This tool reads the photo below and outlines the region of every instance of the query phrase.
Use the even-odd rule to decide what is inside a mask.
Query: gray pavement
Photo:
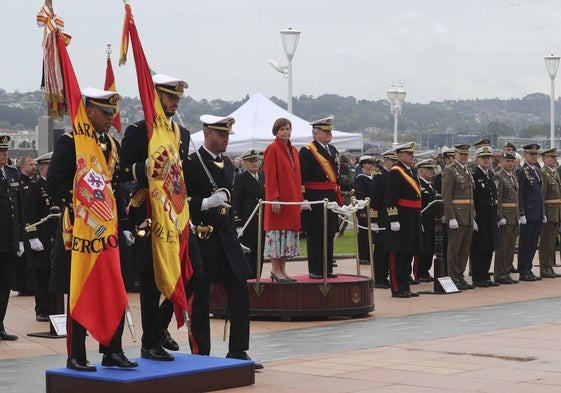
[[[252,334],[250,356],[262,362],[267,362],[315,355],[330,354],[354,350],[374,348],[415,341],[429,340],[480,333],[561,321],[561,296],[542,299],[507,303],[485,306],[377,319],[350,320],[330,325],[254,334]],[[66,355],[53,355],[4,360],[0,360],[0,392],[19,393],[45,393],[45,370],[64,366]],[[224,356],[227,351],[227,344],[219,340],[213,340],[213,356]],[[91,361],[99,361],[100,355],[92,351],[87,355]],[[127,354],[133,358],[138,351],[138,347],[128,349]],[[186,344],[181,350],[187,352]]]

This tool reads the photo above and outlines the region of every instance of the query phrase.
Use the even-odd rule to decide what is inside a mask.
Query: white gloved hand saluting
[[[228,199],[228,198],[225,192],[221,191],[217,191],[207,198],[204,198],[202,203],[201,210],[207,210],[211,208],[222,206],[229,208],[232,207],[227,203]]]
[[[17,257],[21,257],[23,255],[24,251],[24,244],[21,240],[18,245],[18,249],[17,254],[16,252]]]
[[[458,229],[459,227],[458,221],[455,219],[451,219],[448,224],[450,229]]]
[[[37,251],[43,251],[44,249],[44,247],[41,241],[37,238],[31,238],[33,239],[29,239],[30,246],[32,250]]]
[[[527,220],[525,216],[520,216],[519,220],[519,224],[521,225],[525,225],[527,224]]]
[[[398,222],[391,222],[390,225],[391,231],[400,231],[400,223]]]

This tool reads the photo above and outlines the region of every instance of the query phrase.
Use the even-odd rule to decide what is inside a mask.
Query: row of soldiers
[[[409,284],[433,280],[429,273],[435,254],[435,219],[442,218],[445,226],[443,251],[447,272],[459,290],[514,284],[520,281],[534,281],[561,276],[552,269],[555,263],[555,247],[561,214],[561,181],[557,166],[557,152],[555,148],[541,151],[537,144],[523,146],[524,163],[519,167],[515,145],[506,143],[498,161],[492,158],[497,156],[486,139],[474,143],[475,159],[469,162],[470,145],[462,144],[442,151],[445,169],[437,174],[435,163],[431,160],[414,161],[414,143],[405,144],[383,153],[378,169],[370,156],[360,157],[361,173],[355,179],[355,194],[358,199],[371,198],[371,227],[374,246],[375,284],[377,288],[391,288],[393,297],[413,297],[417,294],[409,290]],[[369,263],[370,244],[368,236],[366,212],[359,212],[358,222],[362,228],[359,232],[359,261],[364,264]],[[532,273],[532,261],[539,245],[540,276]],[[518,269],[514,268],[513,261],[518,235]],[[466,281],[464,274],[468,266],[468,260],[472,283]],[[430,203],[442,197],[443,211],[438,203]],[[543,169],[537,162],[540,154],[543,161]],[[489,271],[495,255],[494,272]],[[520,273],[518,280],[510,274],[514,272]],[[402,239],[397,243],[392,238]]]

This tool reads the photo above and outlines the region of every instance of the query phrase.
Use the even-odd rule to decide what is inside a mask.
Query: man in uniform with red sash
[[[410,292],[409,281],[409,269],[413,257],[419,254],[422,249],[421,191],[416,171],[414,167],[414,152],[415,144],[411,142],[396,147],[395,150],[398,160],[397,164],[389,171],[386,194],[387,214],[387,221],[389,225],[386,229],[387,234],[388,250],[390,254],[390,274],[392,297],[403,298],[418,297],[418,293]]]
[[[328,117],[311,123],[314,140],[301,148],[299,154],[301,169],[302,180],[304,187],[304,200],[315,201],[326,199],[330,201],[336,201],[339,205],[343,204],[341,192],[337,182],[338,176],[338,150],[331,144],[333,127],[332,123],[333,117]],[[332,272],[334,234],[338,231],[338,215],[330,210],[327,213],[327,255],[325,259],[323,254],[324,246],[324,223],[323,204],[313,204],[310,209],[302,212],[302,228],[306,233],[308,257],[309,278],[314,279],[323,279],[323,262],[327,260],[327,278],[334,278],[339,276]]]

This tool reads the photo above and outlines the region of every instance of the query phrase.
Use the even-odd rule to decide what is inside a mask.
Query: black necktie
[[[222,162],[222,158],[221,155],[217,155],[214,160],[214,161],[218,162]]]

